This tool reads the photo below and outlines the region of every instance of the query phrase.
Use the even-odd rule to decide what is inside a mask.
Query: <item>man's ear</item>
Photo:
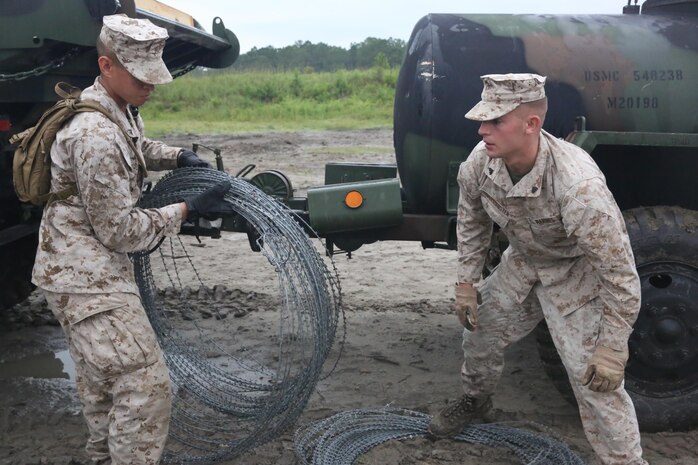
[[[101,74],[107,77],[111,77],[115,65],[113,61],[108,57],[103,55],[98,58],[98,63]]]
[[[540,116],[534,114],[530,114],[526,119],[526,126],[525,130],[526,134],[532,134],[538,132],[542,127],[542,120]]]

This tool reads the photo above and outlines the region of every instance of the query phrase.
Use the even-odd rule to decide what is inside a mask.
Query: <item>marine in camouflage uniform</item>
[[[465,117],[483,122],[479,132],[483,138],[460,168],[458,178],[460,193],[457,228],[459,249],[458,283],[456,287],[456,311],[465,328],[463,338],[464,361],[461,372],[465,396],[436,415],[429,429],[438,438],[458,432],[466,423],[482,417],[491,405],[490,397],[503,370],[503,349],[530,333],[544,318],[573,387],[587,439],[604,465],[644,465],[639,430],[633,405],[623,385],[623,372],[628,356],[627,342],[640,307],[640,285],[623,217],[605,182],[605,178],[591,157],[577,146],[555,138],[541,128],[547,107],[544,90],[545,77],[529,74],[485,75],[482,99]],[[491,241],[494,222],[510,241],[497,268],[484,281],[479,282]]]
[[[131,105],[141,105],[147,100],[155,85],[171,81],[171,77],[161,57],[168,31],[146,21],[116,15],[104,17],[98,45],[101,76],[82,93],[82,99],[98,102],[116,119],[134,143],[134,151],[121,128],[100,112],[77,113],[59,132],[51,149],[52,192],[59,192],[72,186],[77,186],[77,194],[52,203],[45,208],[40,229],[39,243],[32,280],[45,294],[49,305],[65,332],[77,373],[77,386],[89,432],[87,451],[94,464],[154,464],[158,462],[167,438],[171,404],[170,380],[160,347],[142,305],[128,253],[150,249],[163,237],[177,233],[188,211],[184,203],[153,209],[136,208],[147,167],[156,170],[209,165],[190,152],[144,138],[142,119],[131,112]]]

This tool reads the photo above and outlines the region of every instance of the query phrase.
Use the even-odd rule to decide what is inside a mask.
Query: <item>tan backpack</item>
[[[123,131],[132,150],[138,152],[131,138],[119,122],[101,105],[94,101],[80,101],[81,90],[66,83],[62,82],[55,85],[55,91],[61,99],[43,114],[36,125],[20,133],[13,135],[10,140],[11,144],[20,143],[14,152],[13,167],[13,183],[15,191],[20,201],[29,202],[35,205],[49,204],[58,200],[64,200],[78,192],[75,184],[63,190],[56,192],[50,192],[51,176],[51,162],[50,151],[58,131],[71,117],[80,112],[97,111],[105,115]]]

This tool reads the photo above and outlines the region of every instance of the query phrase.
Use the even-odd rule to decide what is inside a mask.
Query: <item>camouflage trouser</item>
[[[76,383],[90,435],[86,449],[93,463],[117,465],[158,464],[168,433],[171,404],[170,380],[160,347],[138,296],[124,293],[98,294],[61,294],[44,291],[49,306],[60,323],[68,339],[70,352],[76,367]]]
[[[521,305],[513,298],[506,285],[506,276],[501,276],[498,269],[479,286],[482,300],[478,313],[478,329],[474,332],[464,330],[463,347],[465,360],[461,370],[464,392],[477,397],[490,395],[494,390],[504,365],[503,353],[505,348],[531,332],[541,320],[545,317],[553,340],[567,372],[578,403],[581,418],[587,439],[604,465],[647,465],[643,459],[638,426],[634,406],[623,385],[618,390],[607,393],[596,393],[581,384],[588,362],[592,355],[601,326],[602,310],[597,298],[570,314],[563,317],[547,296],[541,284],[537,284]]]

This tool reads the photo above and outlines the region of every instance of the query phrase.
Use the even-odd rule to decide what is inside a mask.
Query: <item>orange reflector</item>
[[[353,209],[358,208],[363,204],[363,196],[360,192],[356,191],[351,191],[346,194],[345,199],[345,203],[348,207]]]

